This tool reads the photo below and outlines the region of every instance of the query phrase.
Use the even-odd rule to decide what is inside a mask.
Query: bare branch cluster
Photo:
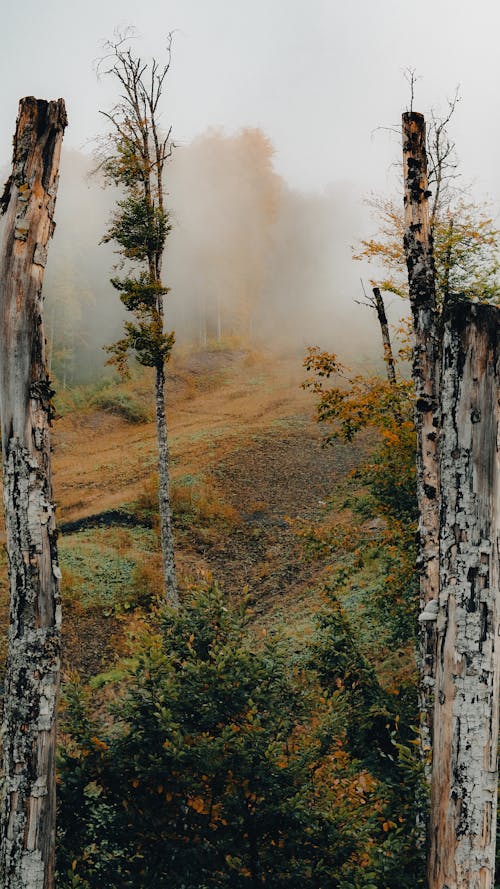
[[[98,167],[109,181],[123,182],[123,165],[116,167],[116,151],[138,160],[133,170],[129,170],[130,175],[135,175],[157,200],[159,208],[163,211],[163,176],[165,163],[171,156],[174,148],[171,125],[163,135],[159,127],[159,104],[166,78],[171,66],[173,33],[167,34],[166,49],[166,63],[160,64],[154,57],[150,65],[140,56],[135,56],[130,46],[134,33],[130,29],[105,44],[106,54],[95,64],[98,77],[111,76],[117,80],[122,90],[119,100],[111,110],[99,112],[113,125],[105,144],[107,148],[98,160]]]
[[[429,190],[433,192],[433,199],[430,211],[430,223],[432,229],[440,211],[449,205],[452,199],[450,184],[460,177],[458,158],[456,152],[455,142],[449,134],[449,125],[460,99],[459,85],[457,86],[453,98],[448,100],[448,110],[444,117],[438,117],[433,109],[430,113],[430,123],[427,129],[427,152],[429,168]]]

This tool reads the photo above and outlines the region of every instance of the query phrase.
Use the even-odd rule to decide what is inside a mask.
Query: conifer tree
[[[126,35],[108,44],[109,54],[100,62],[100,71],[117,80],[120,90],[120,100],[111,110],[102,112],[111,125],[99,165],[107,184],[113,184],[122,190],[123,197],[118,201],[102,243],[113,242],[118,248],[123,276],[114,276],[111,281],[125,307],[133,316],[133,321],[125,321],[125,336],[109,348],[111,359],[121,373],[127,373],[129,353],[133,354],[139,363],[154,369],[156,417],[158,443],[159,508],[164,575],[167,601],[174,606],[178,604],[170,498],[169,455],[165,409],[165,365],[169,358],[175,335],[164,330],[164,298],[170,289],[162,281],[162,261],[166,239],[171,228],[168,211],[164,203],[164,177],[165,165],[172,152],[171,128],[162,134],[159,123],[159,107],[171,61],[171,34],[168,38],[166,63],[162,65],[154,58],[150,63],[133,54]]]

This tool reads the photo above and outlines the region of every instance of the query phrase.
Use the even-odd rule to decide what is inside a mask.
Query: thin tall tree
[[[164,330],[164,297],[170,291],[162,279],[162,265],[165,242],[171,228],[164,200],[164,179],[165,165],[172,152],[171,128],[162,133],[159,121],[159,107],[171,61],[171,35],[167,42],[167,61],[162,66],[154,59],[149,63],[133,53],[126,37],[108,44],[109,53],[100,63],[100,71],[114,78],[120,88],[120,100],[111,110],[101,112],[111,125],[99,165],[107,183],[117,185],[125,196],[118,201],[103,241],[117,244],[125,275],[110,279],[124,306],[134,315],[134,320],[125,322],[125,336],[109,348],[111,359],[122,372],[126,372],[128,355],[132,352],[139,363],[154,368],[156,416],[158,447],[159,508],[166,600],[175,607],[178,603],[178,597],[170,500],[169,455],[165,406],[165,365],[169,358],[175,335]]]
[[[438,438],[441,420],[439,395],[440,353],[432,234],[430,224],[425,122],[421,114],[411,112],[403,115],[403,150],[405,226],[404,235],[404,246],[408,272],[408,282],[414,329],[413,374],[416,398],[415,418],[417,433],[417,491],[420,516],[419,529],[419,556],[421,605],[423,609],[439,598],[439,512],[437,508],[439,493],[439,471]],[[432,744],[433,706],[435,663],[435,626],[433,621],[422,621],[422,664],[421,699],[423,747],[428,753]]]
[[[386,372],[388,381],[391,386],[396,386],[397,381],[396,374],[396,364],[391,341],[388,321],[383,297],[380,288],[377,286],[372,287],[372,295],[367,294],[362,279],[361,284],[364,295],[364,301],[355,300],[358,304],[363,305],[375,310],[381,333],[384,358],[386,365]]]
[[[1,210],[6,213],[0,282],[0,386],[3,481],[10,587],[9,636],[3,726],[3,780],[0,825],[0,885],[8,889],[54,889],[56,716],[60,666],[60,628],[61,616],[55,523],[50,466],[51,385],[46,365],[42,290],[48,243],[54,228],[53,218],[57,187],[60,150],[67,119],[63,100],[48,102],[30,97],[21,100],[14,142],[13,169],[1,200]]]

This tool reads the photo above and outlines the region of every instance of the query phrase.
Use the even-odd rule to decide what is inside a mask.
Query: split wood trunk
[[[61,620],[55,522],[50,467],[51,384],[46,370],[42,288],[48,242],[54,231],[53,217],[58,181],[58,169],[62,138],[67,119],[63,100],[48,102],[30,97],[21,100],[14,143],[13,169],[2,199],[2,210],[6,213],[0,285],[0,395],[3,466],[3,485],[11,598],[8,653],[3,726],[3,786],[0,823],[0,882],[5,889],[49,889],[54,886],[56,713],[59,679]]]
[[[499,592],[500,497],[499,477],[500,309],[485,305],[459,304],[445,310],[441,401],[442,407],[442,426],[440,454],[441,478],[440,587],[436,627],[437,647],[429,844],[429,889],[491,889],[494,884],[497,795],[498,693],[500,677]]]
[[[414,112],[403,114],[403,151],[405,222],[404,244],[407,262],[410,298],[414,328],[413,374],[416,400],[415,414],[417,435],[417,492],[419,511],[419,551],[420,593],[422,610],[429,603],[437,600],[439,585],[439,479],[438,438],[440,423],[439,390],[440,362],[440,346],[437,325],[432,234],[429,219],[425,120],[422,115]],[[420,691],[422,742],[424,752],[427,756],[432,745],[433,697],[435,648],[434,623],[425,621],[421,625],[422,674]]]

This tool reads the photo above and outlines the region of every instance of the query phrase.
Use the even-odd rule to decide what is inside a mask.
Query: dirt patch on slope
[[[297,415],[240,444],[236,450],[211,469],[210,474],[224,496],[239,512],[242,523],[228,529],[226,536],[214,544],[200,543],[198,550],[214,575],[230,595],[239,598],[244,590],[257,613],[268,612],[277,607],[284,608],[303,596],[323,566],[303,559],[301,547],[290,521],[295,519],[312,521],[322,514],[336,482],[345,477],[359,461],[359,450],[339,442],[325,449],[321,447],[321,438],[316,427],[307,416]]]
[[[313,406],[311,396],[300,389],[303,372],[298,360],[271,364],[268,356],[219,350],[213,353],[196,353],[177,362],[171,370],[168,404],[173,481],[179,485],[210,485],[238,514],[240,520],[197,528],[196,521],[178,536],[180,574],[195,576],[207,567],[230,595],[238,599],[246,590],[257,614],[270,618],[275,610],[300,610],[322,566],[305,562],[288,518],[313,519],[320,515],[336,481],[345,476],[356,463],[359,453],[340,442],[325,450],[320,447],[321,434],[311,417]],[[156,466],[156,424],[129,425],[120,417],[89,409],[70,413],[55,425],[54,486],[58,509],[58,520],[67,541],[72,531],[115,524],[136,524],[127,511],[152,481]],[[85,612],[69,607],[65,616],[65,665],[78,668],[87,677],[112,659],[115,621],[96,610]],[[0,606],[5,614],[7,591],[4,577]],[[148,389],[152,381],[145,375],[138,385]]]

